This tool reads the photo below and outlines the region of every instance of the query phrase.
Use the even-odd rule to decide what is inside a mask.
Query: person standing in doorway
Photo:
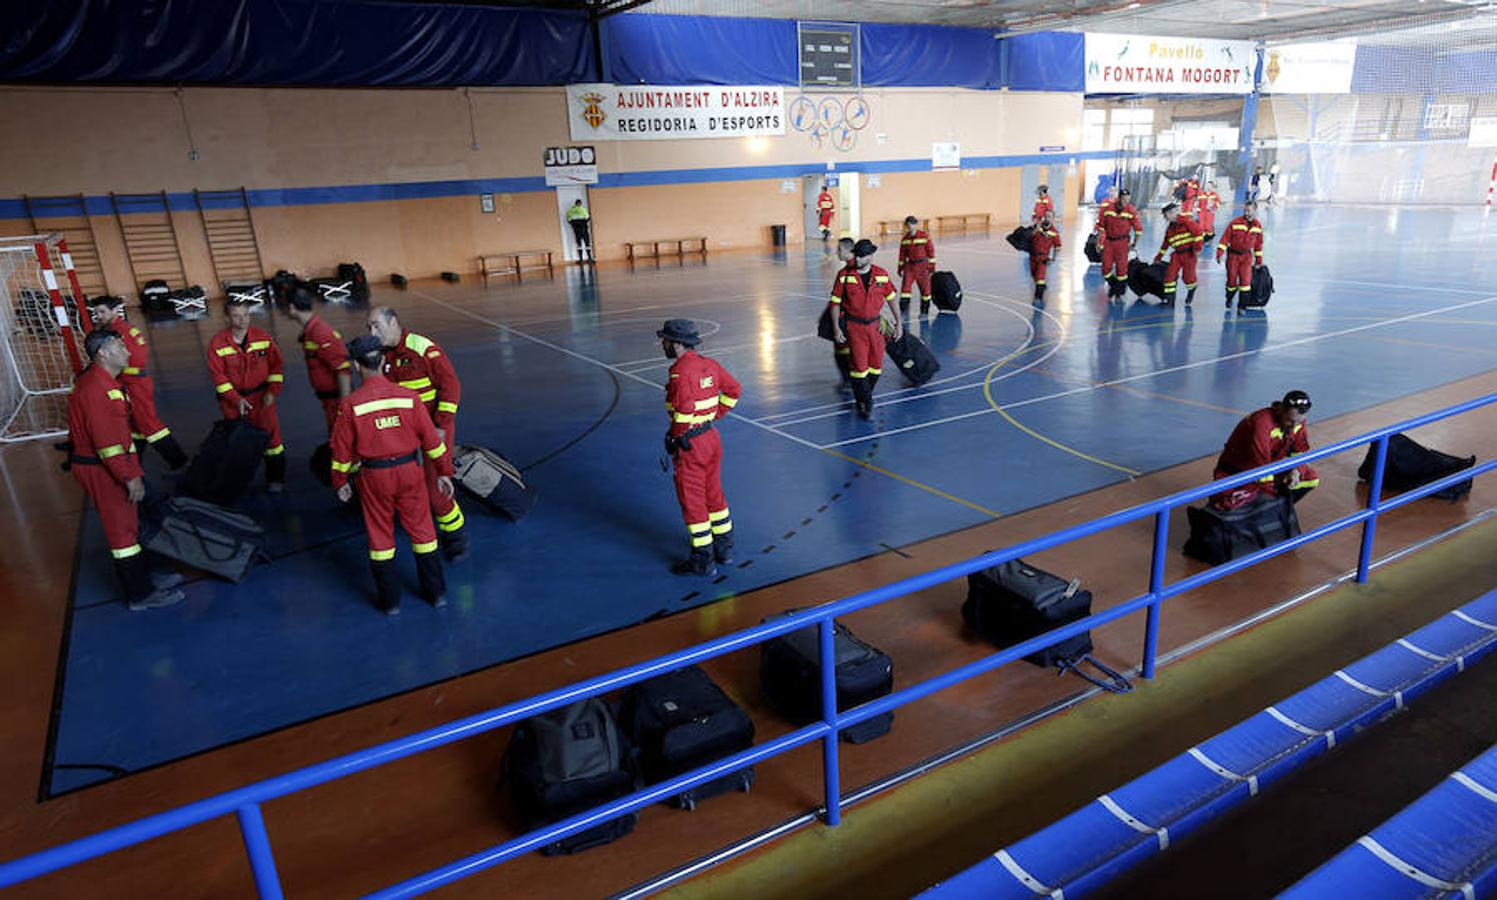
[[[823,184],[822,188],[817,198],[816,205],[818,217],[818,226],[821,239],[825,242],[831,235],[831,222],[835,212],[836,204],[827,185]]]
[[[574,234],[578,255],[580,261],[596,261],[590,231],[590,214],[582,200],[578,199],[566,212],[565,217]]]
[[[1032,224],[1038,226],[1046,213],[1054,213],[1054,204],[1049,195],[1047,185],[1041,185],[1036,188],[1036,199],[1031,220]]]

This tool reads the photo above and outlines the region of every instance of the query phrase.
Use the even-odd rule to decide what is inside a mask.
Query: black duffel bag
[[[1403,493],[1474,466],[1477,457],[1458,457],[1425,447],[1402,433],[1390,435],[1384,471],[1383,488],[1394,493]],[[1472,481],[1468,479],[1428,496],[1455,501],[1469,494],[1472,488]],[[1375,464],[1376,446],[1371,444],[1358,470],[1358,478],[1370,482]]]
[[[1026,253],[1030,252],[1032,237],[1035,230],[1033,226],[1019,226],[1007,235],[1005,239],[1014,249]]]

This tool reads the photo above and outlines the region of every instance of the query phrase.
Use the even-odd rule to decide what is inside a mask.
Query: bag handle
[[[1105,691],[1121,694],[1131,692],[1134,687],[1127,677],[1097,660],[1088,653],[1074,658],[1062,659],[1057,662],[1058,674],[1062,675],[1068,672],[1072,672]],[[1106,680],[1100,679],[1081,668],[1081,664],[1089,664],[1101,672]]]

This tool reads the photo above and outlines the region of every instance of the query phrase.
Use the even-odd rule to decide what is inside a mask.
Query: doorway
[[[559,227],[561,232],[564,261],[570,262],[580,260],[580,255],[573,231],[566,219],[567,212],[577,200],[581,200],[585,208],[591,209],[586,185],[559,185],[555,188],[557,203]],[[592,233],[593,241],[597,242],[595,229]]]
[[[816,202],[823,185],[831,192],[836,205],[835,215],[832,222],[832,239],[843,237],[858,238],[860,229],[860,182],[858,173],[839,172],[802,176],[801,182],[804,216],[803,227],[806,242],[818,240],[819,230]]]

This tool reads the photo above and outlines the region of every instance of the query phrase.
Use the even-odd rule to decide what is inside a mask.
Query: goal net
[[[58,233],[0,239],[0,442],[8,443],[64,435],[67,431],[66,400],[73,378],[83,365],[82,339],[89,327],[84,299],[64,241]]]

